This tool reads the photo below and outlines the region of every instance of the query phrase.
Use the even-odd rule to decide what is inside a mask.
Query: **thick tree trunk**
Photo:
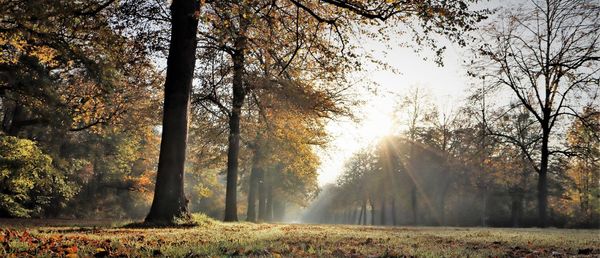
[[[245,37],[241,32],[235,42],[235,52],[232,56],[233,63],[232,100],[232,108],[229,120],[229,133],[228,142],[226,199],[225,216],[224,221],[228,222],[237,221],[237,192],[238,170],[240,131],[240,123],[241,109],[243,105],[246,94],[243,83],[244,68],[245,62]]]
[[[548,170],[549,160],[549,149],[548,145],[549,137],[549,131],[546,126],[542,126],[543,128],[542,137],[542,141],[541,160],[538,181],[538,205],[539,227],[547,227],[547,213],[548,191],[547,174]]]
[[[188,126],[188,116],[197,42],[196,37],[198,25],[198,21],[194,14],[198,7],[196,1],[188,0],[173,0],[171,5],[172,21],[171,39],[167,64],[167,70],[164,94],[163,124],[157,176],[153,201],[150,211],[145,220],[147,223],[160,224],[173,224],[177,218],[189,218],[189,213],[187,207],[187,200],[184,194],[184,168]]]

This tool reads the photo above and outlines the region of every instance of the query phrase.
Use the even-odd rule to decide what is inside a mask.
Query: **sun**
[[[358,124],[358,132],[360,135],[361,141],[365,144],[373,144],[382,138],[388,136],[392,133],[393,121],[392,117],[388,114],[379,110],[375,110],[373,111],[369,111],[366,118]]]
[[[360,119],[358,122],[346,121],[333,121],[326,127],[333,139],[328,148],[322,152],[322,163],[319,174],[319,184],[334,183],[336,178],[343,169],[345,161],[362,148],[375,145],[380,139],[390,135],[393,131],[393,120],[391,114],[391,108],[384,102],[378,102],[378,105],[371,105],[364,107],[359,111]]]

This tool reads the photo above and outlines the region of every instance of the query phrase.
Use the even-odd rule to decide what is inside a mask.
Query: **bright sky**
[[[365,104],[357,109],[361,121],[357,123],[348,121],[329,122],[328,129],[334,140],[322,156],[322,162],[319,173],[319,185],[335,182],[337,176],[341,173],[345,161],[355,152],[364,147],[374,143],[380,138],[392,132],[392,112],[399,97],[412,86],[419,86],[428,89],[433,101],[444,107],[461,101],[466,96],[467,84],[469,80],[466,74],[461,57],[467,50],[448,44],[444,60],[445,67],[440,67],[432,61],[424,61],[422,55],[431,56],[431,53],[418,54],[411,48],[395,47],[386,50],[389,55],[380,57],[401,73],[397,74],[390,71],[383,71],[373,68],[364,73],[369,76],[370,80],[378,84],[377,94],[365,93],[362,98],[366,100]],[[373,41],[369,41],[363,46],[367,51],[372,50],[379,51],[386,48],[385,44]]]
[[[347,121],[329,123],[328,130],[334,139],[327,150],[321,156],[321,165],[319,171],[319,184],[335,183],[337,176],[341,173],[345,161],[354,153],[360,149],[375,143],[380,138],[394,131],[392,127],[392,112],[400,95],[404,94],[412,85],[427,89],[430,96],[440,109],[448,111],[461,105],[467,95],[472,78],[467,77],[463,61],[470,55],[469,50],[447,42],[444,44],[447,48],[444,57],[444,67],[440,67],[431,60],[423,61],[423,56],[433,56],[432,50],[417,53],[412,49],[407,47],[393,46],[389,48],[383,43],[366,39],[358,39],[365,51],[387,52],[387,56],[379,56],[382,60],[401,73],[397,74],[390,71],[382,71],[373,69],[364,73],[369,76],[370,80],[378,84],[378,94],[374,95],[365,92],[363,99],[367,101],[365,105],[356,109],[363,119],[357,123]],[[499,7],[520,6],[531,2],[520,0],[491,0],[479,3],[474,6],[475,9],[488,9],[493,10]],[[404,42],[408,45],[415,43],[408,39]]]

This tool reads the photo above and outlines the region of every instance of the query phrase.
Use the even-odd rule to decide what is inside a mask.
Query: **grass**
[[[55,221],[9,220],[0,221],[0,245],[0,256],[57,256],[78,257],[127,256],[131,257],[148,256],[187,257],[218,256],[268,256],[272,257],[287,256],[315,256],[370,257],[389,256],[446,257],[494,257],[583,256],[600,257],[600,230],[544,229],[448,228],[424,227],[382,227],[339,225],[256,224],[250,223],[222,223],[200,215],[195,215],[198,226],[185,228],[133,228],[123,227],[126,223],[83,221]]]

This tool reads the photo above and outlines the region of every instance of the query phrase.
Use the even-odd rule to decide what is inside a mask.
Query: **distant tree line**
[[[372,225],[494,226],[510,227],[529,226],[539,226],[537,183],[539,175],[523,152],[522,147],[511,142],[497,132],[511,133],[524,140],[538,137],[537,131],[528,127],[534,122],[523,108],[509,113],[505,109],[487,110],[479,91],[473,96],[471,104],[448,112],[441,112],[437,104],[427,101],[422,89],[414,88],[405,98],[402,104],[404,126],[400,125],[396,135],[382,139],[379,143],[355,153],[347,163],[336,184],[325,186],[323,194],[305,216],[306,220],[316,223],[342,223]],[[585,123],[574,119],[566,127],[558,145],[569,150],[569,155],[556,156],[550,161],[548,182],[548,225],[562,227],[598,227],[600,216],[600,186],[598,181],[600,174],[600,114],[597,109],[586,107],[581,115],[586,117]],[[412,113],[408,110],[423,112],[420,116],[405,116]],[[495,121],[493,130],[490,121]],[[533,159],[540,158],[538,153]]]
[[[581,226],[598,227],[600,208],[599,104],[600,78],[600,7],[594,1],[574,0],[547,0],[501,9],[480,30],[479,40],[473,46],[474,55],[468,69],[475,81],[467,105],[453,111],[444,110],[442,103],[432,103],[420,88],[413,88],[399,103],[399,122],[396,136],[386,139],[372,148],[361,151],[349,162],[334,191],[341,200],[331,202],[330,212],[336,217],[326,217],[335,222],[367,223],[367,209],[371,211],[370,223],[391,224],[534,226]]]

